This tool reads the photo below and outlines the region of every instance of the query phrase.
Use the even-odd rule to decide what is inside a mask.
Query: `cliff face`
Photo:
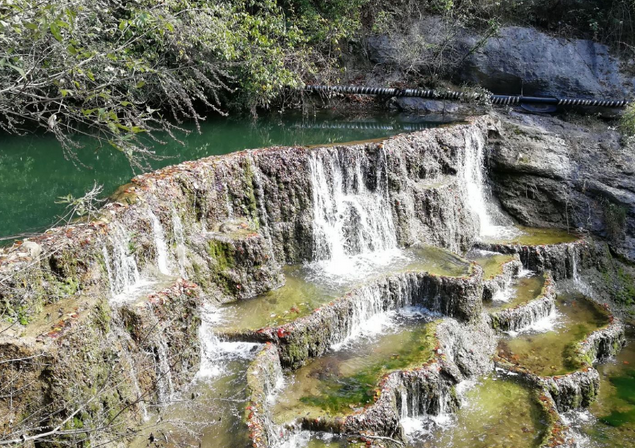
[[[371,63],[382,65],[382,73],[402,74],[414,71],[423,74],[431,73],[440,74],[459,83],[468,83],[480,86],[499,94],[568,97],[574,98],[625,99],[635,90],[635,80],[627,64],[613,54],[607,46],[590,40],[558,38],[529,27],[504,26],[493,36],[486,36],[473,29],[457,27],[455,21],[446,21],[440,17],[431,16],[420,20],[415,20],[403,31],[368,37],[366,44],[367,53]],[[408,100],[399,102],[404,109],[426,109],[426,101]],[[450,106],[445,112],[453,113],[456,106]]]
[[[585,230],[608,240],[614,250],[630,260],[635,260],[635,149],[632,144],[625,143],[617,132],[600,125],[591,128],[562,121],[555,118],[512,114],[501,119],[501,135],[490,140],[490,172],[493,183],[493,191],[506,211],[523,224],[539,227],[555,227]]]

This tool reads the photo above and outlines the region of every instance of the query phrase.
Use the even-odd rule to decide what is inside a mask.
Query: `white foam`
[[[159,219],[149,208],[148,210],[148,215],[150,218],[152,224],[154,240],[155,244],[157,261],[157,266],[161,274],[166,275],[170,275],[171,273],[169,266],[167,243],[166,242],[163,228]]]
[[[373,162],[367,160],[363,152],[351,152],[342,154],[336,149],[312,153],[309,162],[313,199],[313,231],[314,259],[317,260],[316,269],[328,276],[350,278],[356,276],[363,276],[368,267],[385,265],[391,262],[398,252],[396,234],[388,192],[385,153],[381,149],[378,159]],[[366,186],[369,179],[365,172],[374,169],[373,186]]]
[[[504,303],[508,303],[515,295],[515,289],[510,285],[506,285],[506,286],[495,292],[491,299],[493,302]]]
[[[535,275],[537,274],[533,271],[528,269],[523,268],[519,271],[518,276],[518,278],[527,278]]]
[[[346,338],[342,342],[334,344],[330,347],[335,351],[340,350],[361,339],[371,339],[395,330],[399,323],[395,321],[396,311],[390,311],[388,312],[375,314],[359,324],[355,326]]]
[[[152,281],[141,277],[136,262],[134,255],[130,249],[130,241],[128,232],[118,222],[113,222],[109,236],[112,252],[109,252],[106,246],[102,246],[102,253],[109,280],[111,295],[111,303],[118,304],[127,303],[133,301],[143,293],[148,292],[148,287],[154,284]]]
[[[562,321],[562,316],[555,308],[550,314],[538,320],[532,324],[528,326],[519,329],[515,331],[509,331],[508,334],[514,337],[519,334],[534,333],[544,333],[554,331],[561,325]]]
[[[273,448],[303,448],[307,447],[312,437],[312,433],[308,431],[300,431],[286,434],[283,440],[278,441],[273,443]]]
[[[429,423],[425,417],[408,417],[400,419],[400,425],[402,426],[405,435],[407,439],[412,440],[422,435],[426,435],[430,433],[431,429]]]
[[[275,384],[274,384],[272,389],[267,395],[266,400],[268,405],[271,406],[275,403],[280,393],[286,385],[286,381],[284,375],[280,373],[276,378]]]
[[[474,388],[479,383],[475,380],[463,380],[456,385],[455,388],[456,393],[459,398],[462,399],[464,398],[466,393],[470,390]]]
[[[403,250],[396,248],[387,249],[387,250],[341,257],[336,259],[322,260],[312,262],[307,265],[309,272],[308,279],[314,282],[329,285],[335,287],[346,285],[350,285],[369,278],[387,270],[392,270],[407,266],[411,259]]]
[[[220,340],[213,332],[214,326],[223,320],[223,315],[215,308],[210,305],[206,305],[202,307],[201,316],[201,324],[199,328],[199,336],[201,355],[199,370],[196,375],[195,380],[210,379],[224,374],[227,370],[227,365],[230,361],[237,360],[248,360],[253,358],[260,344],[243,342],[229,342]]]

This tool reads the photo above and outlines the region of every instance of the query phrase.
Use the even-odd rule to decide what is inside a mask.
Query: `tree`
[[[88,134],[126,154],[135,168],[144,168],[144,158],[153,156],[152,145],[169,136],[176,139],[174,132],[183,120],[192,120],[197,123],[204,118],[199,112],[202,107],[221,112],[222,97],[238,98],[251,108],[269,103],[283,88],[301,86],[299,74],[308,66],[308,57],[300,50],[306,39],[300,29],[287,23],[284,13],[273,0],[216,2],[181,0],[154,1],[150,0],[8,0],[0,6],[0,129],[10,133],[24,133],[34,128],[53,132],[70,158],[74,158],[78,145],[73,137],[79,134]]]

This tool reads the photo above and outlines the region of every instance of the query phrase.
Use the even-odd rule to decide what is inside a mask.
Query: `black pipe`
[[[548,104],[560,106],[579,106],[621,108],[628,105],[632,102],[625,100],[601,100],[522,96],[488,94],[477,92],[472,93],[453,91],[443,91],[412,89],[405,89],[370,87],[355,86],[335,86],[311,85],[304,87],[307,92],[329,92],[347,94],[375,95],[391,97],[417,97],[438,100],[450,100],[473,101],[488,98],[495,105],[541,104]]]

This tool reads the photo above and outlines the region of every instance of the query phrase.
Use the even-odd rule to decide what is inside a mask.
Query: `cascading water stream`
[[[467,193],[467,201],[474,214],[477,216],[479,224],[479,235],[483,238],[501,237],[514,236],[518,231],[507,222],[504,222],[505,225],[498,225],[496,221],[508,221],[500,211],[496,210],[495,204],[491,202],[491,195],[488,190],[486,178],[485,155],[485,142],[483,137],[480,132],[466,132],[465,156],[462,176],[465,182]]]
[[[313,196],[313,238],[314,258],[317,270],[329,277],[339,277],[364,276],[372,267],[388,264],[401,253],[397,248],[396,232],[389,201],[386,167],[386,155],[383,149],[379,151],[375,161],[369,160],[364,152],[343,153],[334,148],[328,151],[312,153],[309,162]]]
[[[272,261],[277,259],[274,253],[274,244],[272,240],[270,229],[271,224],[267,208],[266,201],[260,200],[258,203],[258,215],[257,217],[260,230],[267,242],[267,247],[268,255]],[[263,199],[266,197],[263,186],[263,181],[260,169],[257,163],[250,157],[252,177],[252,185],[259,198]]]
[[[196,380],[205,380],[221,376],[225,371],[226,366],[229,361],[237,359],[251,359],[259,346],[259,344],[242,342],[229,342],[221,341],[214,333],[213,329],[222,319],[220,312],[211,305],[203,305],[201,312],[201,324],[199,330],[199,337],[201,353],[199,370],[196,375]]]
[[[185,268],[187,259],[186,254],[185,232],[182,221],[177,212],[173,207],[172,212],[172,220],[175,250],[176,252],[176,258],[181,278],[188,279],[187,272]]]
[[[124,302],[140,288],[149,282],[142,279],[137,266],[135,258],[130,249],[130,240],[127,232],[120,224],[116,222],[112,224],[112,231],[109,238],[112,252],[109,252],[106,246],[102,246],[102,254],[108,275],[113,302],[118,303]]]
[[[138,380],[139,376],[135,368],[135,364],[129,351],[124,348],[121,352],[123,356],[124,362],[128,365],[130,378],[130,382],[136,395],[135,400],[138,404],[142,413],[143,421],[149,421],[149,414],[147,409],[146,402],[142,397],[144,395],[140,387]],[[130,334],[125,331],[118,325],[113,325],[111,328],[113,329],[113,333],[122,341],[130,342]]]
[[[156,251],[156,259],[159,272],[164,275],[170,275],[171,273],[169,265],[169,258],[167,245],[163,228],[159,219],[149,208],[147,212],[152,224],[153,234]]]

